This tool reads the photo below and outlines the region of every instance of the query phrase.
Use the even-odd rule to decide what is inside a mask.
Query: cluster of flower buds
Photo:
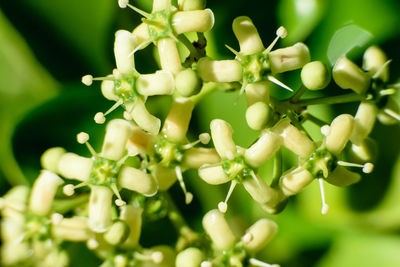
[[[322,213],[329,211],[324,194],[324,182],[343,187],[360,181],[361,175],[352,168],[360,167],[364,173],[371,173],[376,152],[369,136],[377,119],[386,124],[400,121],[399,110],[391,96],[398,85],[389,85],[388,66],[389,62],[382,50],[374,45],[365,51],[362,70],[345,56],[338,59],[332,70],[321,61],[310,62],[310,51],[304,43],[273,50],[280,38],[285,38],[287,33],[284,27],[278,28],[275,39],[266,49],[251,18],[240,16],[233,21],[233,31],[239,43],[239,52],[227,46],[235,54],[235,59],[219,60],[207,57],[205,33],[213,27],[214,16],[203,0],[178,0],[177,6],[172,5],[170,0],[154,0],[152,12],[148,13],[132,5],[126,0],[118,0],[120,8],[128,7],[143,16],[142,23],[132,31],[118,30],[115,35],[114,51],[116,66],[112,74],[97,78],[87,74],[81,79],[84,84],[90,86],[94,80],[101,80],[101,91],[105,98],[116,102],[107,112],[94,114],[95,123],[104,123],[106,115],[119,106],[125,109],[124,118],[108,121],[101,152],[97,152],[89,143],[89,135],[83,131],[77,135],[77,142],[86,145],[91,154],[90,158],[71,153],[60,147],[50,148],[41,156],[42,169],[31,190],[25,187],[15,187],[0,200],[2,215],[2,265],[30,263],[39,266],[66,266],[70,260],[60,246],[64,241],[83,242],[103,260],[102,267],[153,266],[201,267],[224,266],[275,266],[260,261],[253,257],[274,237],[278,226],[270,219],[258,219],[239,239],[233,234],[224,216],[228,209],[228,201],[237,185],[242,184],[253,200],[269,213],[279,213],[284,209],[289,199],[315,180],[319,182],[322,198]],[[245,115],[248,126],[260,134],[247,149],[234,144],[232,126],[224,120],[215,119],[210,122],[210,133],[201,133],[196,141],[189,142],[187,135],[193,111],[198,100],[213,89],[217,83],[227,83],[246,96],[248,106]],[[198,234],[188,226],[169,196],[168,191],[174,183],[178,182],[184,194],[185,203],[189,205],[195,196],[186,189],[183,173],[189,169],[196,169],[200,178],[210,185],[230,184],[228,195],[203,217],[203,227],[207,235]],[[144,218],[156,220],[166,216],[177,229],[178,239],[175,247],[161,244],[147,249],[140,245]],[[339,115],[329,124],[309,112],[309,105],[343,103],[360,102],[354,116],[347,114]],[[152,43],[157,49],[161,69],[150,74],[140,74],[135,67],[135,54]],[[164,123],[146,109],[146,99],[157,95],[171,95],[172,103]],[[344,89],[351,89],[354,93],[325,97],[303,98],[305,91],[321,90],[336,85]],[[292,71],[300,68],[301,88],[294,90],[278,79],[280,73]],[[297,165],[283,171],[281,161],[283,147],[298,158]],[[275,161],[271,184],[257,170],[270,160]],[[320,140],[313,139],[303,126],[307,120],[320,127],[322,135]],[[280,99],[272,94],[270,89],[274,84],[293,93],[288,99]],[[178,51],[177,42],[186,47],[188,56],[183,59]],[[56,209],[55,200],[62,201],[69,209]],[[185,34],[191,32],[197,33],[197,40],[191,41]],[[198,146],[208,144],[212,140],[214,148]]]

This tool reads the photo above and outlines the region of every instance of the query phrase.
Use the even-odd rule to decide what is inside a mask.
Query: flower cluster
[[[283,211],[289,199],[315,180],[319,182],[322,199],[322,214],[329,212],[324,193],[324,181],[343,188],[361,180],[360,172],[353,168],[360,167],[364,173],[372,172],[375,149],[369,136],[377,119],[386,124],[400,121],[399,109],[391,98],[397,85],[389,85],[388,66],[390,62],[380,48],[373,46],[365,50],[362,69],[343,55],[331,69],[320,61],[312,61],[308,47],[302,43],[273,50],[276,43],[288,34],[283,26],[277,29],[275,40],[265,48],[256,28],[250,18],[242,16],[233,20],[233,30],[240,47],[239,52],[227,46],[235,54],[235,59],[221,60],[209,58],[206,52],[207,41],[204,34],[214,26],[214,16],[203,0],[179,0],[176,7],[168,0],[154,0],[152,12],[147,13],[130,4],[127,0],[118,0],[120,8],[128,7],[143,16],[142,23],[131,31],[118,30],[115,35],[114,51],[116,66],[111,75],[95,78],[91,75],[83,76],[82,82],[89,86],[96,80],[101,80],[101,91],[106,99],[116,102],[108,111],[95,114],[95,123],[105,123],[106,115],[119,106],[125,109],[123,118],[108,121],[101,152],[97,152],[89,143],[89,135],[84,132],[77,134],[77,141],[87,146],[92,156],[88,159],[59,147],[48,149],[41,158],[43,169],[31,189],[24,187],[15,187],[2,198],[0,204],[2,215],[2,265],[67,266],[69,262],[68,254],[62,248],[63,242],[84,242],[103,262],[102,266],[175,266],[179,267],[246,266],[273,266],[255,259],[255,254],[266,246],[277,231],[277,225],[269,219],[258,219],[239,239],[234,235],[224,216],[228,209],[228,200],[237,184],[242,184],[252,199],[268,213],[278,213]],[[217,87],[218,83],[226,83],[246,97],[248,105],[245,116],[248,126],[260,134],[247,149],[236,145],[232,138],[233,130],[229,123],[220,119],[210,121],[210,133],[200,133],[197,141],[189,141],[187,134],[193,111],[199,99]],[[184,172],[189,169],[196,169],[200,178],[212,186],[231,182],[226,198],[203,216],[203,227],[206,233],[197,232],[189,227],[169,196],[169,189],[177,181],[184,194],[186,204],[190,204],[195,195],[187,190],[184,180]],[[168,218],[176,228],[178,236],[175,246],[160,244],[146,249],[140,244],[144,217],[153,220]],[[360,102],[355,115],[341,114],[328,123],[311,114],[307,106],[333,103]],[[161,69],[151,74],[140,74],[135,67],[135,54],[151,44],[156,45]],[[171,95],[172,104],[164,122],[147,111],[146,100],[154,95]],[[326,97],[303,98],[304,92],[324,89],[336,85],[344,89],[352,89],[352,93]],[[281,81],[279,74],[301,69],[302,88],[294,90]],[[282,170],[281,148],[289,150],[298,160],[295,166]],[[275,161],[271,184],[259,174],[259,169],[269,160]],[[323,138],[319,140],[313,139],[303,126],[307,120],[320,127]],[[270,89],[274,84],[293,93],[288,99],[280,99],[272,95]],[[58,198],[68,203],[68,209],[57,209],[53,202]],[[176,44],[181,43],[187,50],[188,56],[182,59]],[[198,39],[191,41],[185,34],[195,32]],[[212,140],[213,148],[205,146]]]

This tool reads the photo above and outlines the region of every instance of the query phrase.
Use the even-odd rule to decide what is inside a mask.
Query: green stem
[[[53,205],[53,210],[59,213],[64,214],[81,205],[82,205],[88,201],[89,197],[87,194],[86,195],[82,195],[71,199],[64,199],[54,200]]]
[[[305,116],[305,120],[308,120],[314,123],[319,126],[323,126],[329,124],[320,119],[308,113],[305,113],[304,116]]]
[[[308,89],[303,85],[300,89],[296,91],[296,92],[290,99],[290,101],[295,102],[300,99],[300,98]]]
[[[340,96],[322,97],[318,98],[301,100],[294,103],[292,104],[296,107],[300,107],[312,105],[327,104],[327,105],[334,104],[346,103],[355,102],[359,101],[363,99],[363,97],[355,93],[349,93],[351,94],[338,95]]]

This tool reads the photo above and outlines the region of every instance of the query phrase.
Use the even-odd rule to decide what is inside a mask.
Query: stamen
[[[126,202],[122,200],[121,196],[120,195],[119,191],[116,185],[117,184],[111,184],[111,188],[114,194],[116,195],[117,199],[115,200],[115,204],[118,206],[122,206],[126,205]]]
[[[341,166],[350,167],[357,167],[362,168],[362,171],[367,174],[372,172],[374,167],[374,165],[372,163],[368,162],[364,164],[359,164],[353,163],[342,161],[338,161],[337,164]]]
[[[68,196],[72,196],[75,192],[75,189],[78,188],[88,185],[88,181],[84,181],[86,182],[82,182],[76,185],[70,184],[68,184],[63,187],[63,193]]]
[[[322,178],[318,178],[319,185],[321,194],[321,198],[322,204],[321,214],[327,214],[328,210],[329,210],[329,206],[326,204],[325,199],[325,195],[323,183],[323,179]]]
[[[322,134],[322,135],[326,136],[329,135],[330,131],[330,127],[329,125],[326,125],[322,126],[320,130]]]
[[[391,117],[396,120],[400,122],[400,115],[392,110],[391,109],[387,109],[387,108],[383,110],[383,112]]]
[[[212,265],[213,267],[212,262],[208,261],[205,261],[201,262],[201,267],[212,267]]]
[[[381,96],[385,96],[392,95],[396,93],[396,90],[392,88],[388,89],[386,89],[379,91],[379,93]]]
[[[261,267],[280,267],[280,265],[276,264],[269,264],[261,261],[254,258],[250,258],[249,261],[250,264],[254,266]]]
[[[145,41],[138,45],[128,56],[128,58],[132,56],[139,50],[140,50],[148,45],[153,41],[149,40],[146,40],[148,41]]]
[[[118,4],[120,8],[126,8],[129,2],[129,0],[118,0]]]
[[[156,251],[149,255],[145,255],[141,253],[137,252],[134,252],[134,258],[140,261],[152,261],[156,264],[160,264],[163,261],[164,257],[163,253],[160,251]]]
[[[93,250],[97,248],[98,248],[99,244],[97,240],[93,238],[89,238],[91,239],[88,239],[87,243],[87,247],[91,250]]]
[[[218,207],[219,211],[223,213],[226,213],[228,205],[227,204],[228,201],[234,189],[237,184],[236,180],[232,180],[229,190],[224,202],[219,202]]]
[[[55,225],[59,225],[61,223],[64,218],[64,216],[62,214],[58,213],[53,213],[51,217],[51,222]]]
[[[177,166],[175,169],[176,174],[180,185],[185,195],[185,202],[186,204],[190,204],[193,199],[193,194],[187,191],[185,184],[183,180],[182,171],[180,166]]]
[[[89,140],[89,136],[88,134],[84,132],[80,132],[77,136],[77,139],[78,143],[83,144],[85,144],[92,155],[92,156],[96,156],[97,154],[93,148],[88,141]]]
[[[147,18],[149,18],[151,14],[148,13],[128,3],[127,2],[127,6],[144,17]]]
[[[235,50],[231,47],[226,44],[225,43],[225,47],[229,50],[236,56],[239,61],[243,60],[242,59],[242,58],[241,54],[237,51]]]
[[[383,72],[387,66],[391,63],[392,60],[390,59],[391,60],[387,60],[376,72],[372,77],[374,79],[378,78]]]
[[[85,75],[86,76],[83,76],[81,81],[83,81],[81,82],[87,86],[91,86],[93,82],[93,76],[91,75]]]
[[[267,76],[267,77],[269,81],[270,81],[283,88],[289,91],[293,92],[293,89],[292,89],[280,81],[276,78],[270,75]]]
[[[99,124],[103,124],[104,123],[106,119],[105,117],[121,105],[123,104],[123,100],[120,99],[109,109],[104,113],[100,112],[96,113],[94,117],[95,122]]]
[[[207,133],[203,133],[199,135],[199,139],[191,143],[186,144],[181,147],[185,150],[189,149],[193,147],[199,143],[201,142],[203,144],[208,144],[211,138],[209,134]]]
[[[264,50],[263,54],[268,54],[272,49],[275,45],[279,39],[280,38],[284,39],[287,35],[287,32],[285,28],[282,26],[277,29],[276,34],[277,36],[269,46]]]

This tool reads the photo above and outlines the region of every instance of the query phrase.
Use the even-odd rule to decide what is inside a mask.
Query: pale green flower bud
[[[140,75],[137,81],[137,89],[139,93],[145,96],[160,95],[172,95],[175,86],[174,77],[170,72],[166,71],[157,71],[157,73],[151,74]]]
[[[267,219],[260,219],[249,228],[246,233],[242,238],[246,250],[251,253],[255,253],[263,249],[271,240],[275,236],[277,232],[278,228],[277,224],[271,220]]]
[[[86,181],[89,177],[93,163],[93,159],[80,156],[74,153],[66,153],[60,158],[58,166],[59,174],[66,178],[71,179],[75,179],[81,181]]]
[[[152,174],[155,178],[157,181],[158,185],[158,189],[161,191],[165,191],[169,189],[175,182],[177,179],[176,171],[172,168],[168,168],[164,167],[159,164],[156,166],[152,172]]]
[[[350,152],[350,156],[349,154],[351,160],[357,162],[371,162],[375,161],[377,153],[377,146],[375,142],[372,139],[366,138],[358,145],[352,144]]]
[[[176,86],[176,90],[177,90],[179,94],[185,97],[189,97],[198,93],[199,93],[202,87],[202,81],[198,75],[195,71],[189,68],[190,69],[185,69],[179,72],[176,76],[175,82]]]
[[[292,169],[287,172],[283,174],[280,180],[280,186],[282,191],[284,195],[289,196],[290,196],[294,195],[298,193],[305,187],[312,182],[314,178],[312,174],[307,170],[302,168],[303,167],[297,167],[299,168]]]
[[[240,47],[240,53],[247,55],[255,54],[264,50],[264,46],[257,30],[252,21],[249,17],[241,16],[234,19],[232,27],[235,35],[238,40]]]
[[[173,142],[180,143],[184,142],[186,139],[186,135],[194,106],[194,104],[191,100],[184,98],[175,99],[169,112],[165,120],[164,125],[162,129],[162,133],[167,137],[167,139]]]
[[[177,267],[199,267],[201,266],[201,262],[205,260],[205,256],[203,252],[200,249],[192,247],[190,247],[182,251],[177,255],[175,265]]]
[[[180,10],[188,11],[195,10],[200,10],[205,8],[206,4],[206,0],[178,0],[178,5]]]
[[[21,217],[16,220],[13,218],[4,217],[4,214],[1,221],[1,239],[3,244],[9,243],[13,243],[14,242],[24,234],[25,228],[25,224],[24,226],[25,219],[23,215],[21,214],[22,219]]]
[[[153,135],[157,135],[160,129],[161,125],[161,120],[149,113],[142,99],[138,99],[133,103],[126,104],[126,108],[128,112],[132,117],[139,127]]]
[[[201,167],[202,165],[207,164],[214,164],[220,162],[220,158],[218,154],[215,149],[205,148],[192,148],[186,151],[185,150],[183,162],[182,164],[183,168],[192,168],[197,169]]]
[[[164,38],[157,41],[157,46],[160,59],[160,63],[162,70],[168,71],[174,74],[176,74],[182,69],[180,56],[174,39],[170,38]]]
[[[143,43],[148,41],[150,38],[148,27],[149,26],[145,23],[140,23],[132,32],[135,37],[136,37],[137,41],[137,45],[136,50],[139,45],[140,45],[143,50],[147,45],[145,46],[144,47]],[[147,43],[150,44],[150,43],[151,42]]]
[[[350,171],[346,168],[342,166],[337,166],[334,170],[325,180],[330,183],[336,186],[344,187],[359,182],[361,178],[361,176],[357,173]]]
[[[65,218],[58,224],[53,224],[51,230],[52,230],[52,234],[55,238],[59,238],[67,241],[80,242],[87,241],[92,235],[88,227],[88,222],[87,218],[83,217],[73,217],[71,218]]]
[[[252,178],[243,179],[242,183],[246,190],[251,196],[254,200],[261,204],[265,204],[266,203],[274,205],[278,200],[279,202],[279,193],[274,189],[269,186],[264,180],[257,176],[256,176]]]
[[[207,233],[210,237],[216,249],[221,250],[227,250],[233,247],[236,241],[236,239],[222,213],[215,209],[206,213],[203,218],[202,223],[203,227]]]
[[[250,106],[257,102],[262,102],[268,104],[270,101],[270,89],[269,82],[263,81],[261,82],[257,82],[248,84],[245,88],[246,95],[247,105]]]
[[[101,91],[104,97],[109,100],[117,101],[119,100],[118,96],[115,95],[114,90],[114,81],[110,80],[103,80],[101,84]]]
[[[125,154],[127,141],[130,137],[132,133],[132,125],[128,121],[120,119],[115,119],[110,121],[107,126],[102,149],[102,156],[107,159],[112,160],[119,160]]]
[[[370,75],[361,70],[358,66],[346,57],[341,57],[336,62],[332,71],[333,78],[337,85],[344,89],[351,89],[358,94],[364,94],[367,89],[369,88],[370,84]]]
[[[213,12],[209,9],[205,9],[203,10],[183,11],[179,11],[175,13],[172,17],[172,23],[175,33],[180,34],[188,32],[206,32],[212,29],[214,22],[214,16]]]
[[[294,153],[303,158],[309,158],[314,150],[314,144],[312,140],[305,134],[291,124],[289,120],[285,119],[276,125],[272,131],[280,135],[283,139],[283,145]]]
[[[240,63],[236,60],[213,60],[209,58],[204,57],[199,60],[197,65],[198,71],[199,76],[201,77],[203,81],[224,82],[233,82],[242,80],[242,67]]]
[[[120,219],[124,221],[128,224],[130,230],[127,238],[125,241],[122,245],[125,247],[131,248],[135,247],[138,243],[140,237],[142,225],[142,217],[143,209],[130,205],[126,205],[121,207]]]
[[[0,209],[2,217],[10,219],[16,223],[23,223],[25,219],[23,214],[26,212],[29,195],[30,189],[26,186],[15,186],[8,191],[0,200]]]
[[[270,125],[273,118],[273,112],[272,110],[266,103],[262,102],[257,102],[249,107],[246,111],[246,120],[249,127],[255,130],[261,130]]]
[[[374,103],[364,102],[359,104],[359,106],[356,114],[354,118],[354,125],[351,137],[350,138],[351,142],[359,146],[363,140],[368,137],[368,136],[372,130],[375,123],[378,111]]]
[[[111,214],[112,210],[112,201],[113,193],[108,187],[102,186],[91,186],[91,190],[89,202],[89,216],[88,225],[91,230],[95,232],[100,233],[105,232],[112,224]]]
[[[122,166],[118,178],[118,182],[121,187],[134,191],[138,192],[146,196],[151,196],[157,193],[158,186],[155,180],[151,175],[144,172],[138,169],[127,166]]]
[[[309,63],[308,63],[302,68],[301,75],[301,79],[304,86],[310,90],[320,90],[325,88],[329,83],[331,79],[331,75],[330,72],[326,66],[320,61],[314,61]]]
[[[206,182],[209,184],[216,185],[225,183],[229,181],[230,179],[226,174],[223,169],[221,165],[215,166],[210,166],[204,165],[198,169],[198,173],[200,177],[201,178]]]
[[[331,124],[328,135],[326,136],[325,141],[326,148],[332,153],[336,155],[339,155],[346,145],[352,133],[354,123],[354,119],[351,115],[347,114],[341,114],[334,119]]]
[[[371,46],[364,52],[363,59],[363,69],[369,72],[372,77],[387,61],[387,58],[383,50],[376,46]],[[386,66],[384,70],[379,77],[380,78],[385,82],[387,82],[389,78],[389,70]]]
[[[61,147],[54,147],[45,151],[42,155],[40,160],[43,168],[53,172],[58,173],[59,172],[58,167],[59,162],[61,157],[66,153],[65,149]]]
[[[11,242],[13,243],[2,244],[1,249],[1,261],[2,265],[8,266],[9,265],[17,265],[17,266],[26,259],[32,255],[32,251],[30,248],[28,243],[24,242]]]
[[[261,135],[259,139],[250,147],[246,151],[244,156],[247,163],[253,167],[258,168],[274,155],[280,147],[283,142],[282,137],[277,134],[273,132],[267,131]]]
[[[51,208],[58,186],[59,186],[65,182],[59,176],[52,172],[47,170],[42,170],[39,175],[34,184],[31,192],[29,204],[29,209],[37,215],[41,215],[43,216],[48,214]]]
[[[271,66],[271,71],[274,73],[280,73],[297,69],[302,67],[310,61],[310,53],[308,48],[305,44],[301,43],[296,43],[295,45],[288,47],[275,50],[270,52],[269,55]]]
[[[396,124],[399,122],[392,116],[388,115],[385,111],[392,113],[394,113],[396,117],[399,117],[400,111],[399,105],[398,104],[393,98],[389,97],[384,109],[379,111],[377,117],[380,122],[385,125],[391,125]]]
[[[114,222],[104,234],[104,239],[110,244],[116,246],[114,245],[122,244],[127,238],[129,234],[130,229],[126,222],[118,220]]]
[[[233,130],[230,124],[223,120],[219,119],[214,119],[210,124],[211,134],[215,148],[220,157],[224,159],[233,159],[236,154],[236,146],[232,138]]]
[[[45,257],[45,258],[40,264],[40,266],[45,267],[55,267],[53,266],[61,267],[65,267],[69,266],[69,257],[66,251],[56,249],[52,249]]]
[[[137,40],[135,35],[128,31],[124,30],[118,30],[115,35],[114,51],[117,68],[122,75],[126,75],[130,76],[134,74],[135,66],[134,57],[129,55],[135,48],[137,44]]]

